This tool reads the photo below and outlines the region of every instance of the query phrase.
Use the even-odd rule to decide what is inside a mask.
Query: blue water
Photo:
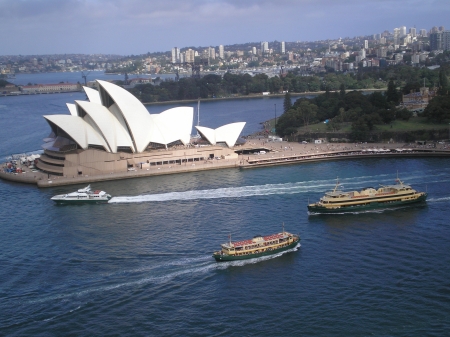
[[[58,187],[46,189],[0,181],[0,335],[14,336],[109,335],[133,336],[402,336],[447,335],[450,327],[450,237],[449,212],[450,158],[389,158],[327,162],[246,170],[232,169],[96,183],[93,187],[113,194],[112,203],[103,205],[57,206],[50,200],[51,196],[85,186]],[[427,203],[393,210],[341,215],[307,215],[306,205],[333,187],[337,175],[345,190],[395,182],[397,169],[402,180],[430,194]],[[60,112],[64,95],[46,95],[35,97],[0,99],[0,126],[0,153],[21,152],[34,149],[50,130],[40,115]],[[249,238],[257,234],[270,234],[281,230],[283,221],[287,230],[302,235],[301,247],[278,257],[218,264],[210,256],[230,235],[236,240]],[[241,111],[244,121],[250,108],[244,101],[235,101],[229,122]],[[220,102],[214,102],[211,107],[226,121]],[[274,104],[269,100],[267,110]]]

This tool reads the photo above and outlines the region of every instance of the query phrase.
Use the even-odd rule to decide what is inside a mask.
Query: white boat
[[[89,184],[88,186],[75,192],[53,196],[51,199],[57,203],[62,204],[67,204],[90,203],[100,203],[107,202],[111,199],[111,195],[106,193],[105,191],[97,190],[92,191]]]

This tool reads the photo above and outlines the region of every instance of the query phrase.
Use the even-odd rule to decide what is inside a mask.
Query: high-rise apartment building
[[[256,47],[252,47],[252,54],[255,55],[257,54],[257,50]]]
[[[400,29],[398,28],[394,28],[393,33],[393,35],[394,45],[398,45],[399,44],[400,34]]]
[[[286,50],[285,49],[285,41],[282,41],[281,44],[281,51],[280,49],[281,54],[285,54]]]
[[[432,51],[435,50],[450,50],[450,31],[444,31],[440,32],[432,33],[430,35],[430,48]]]
[[[380,58],[386,58],[387,56],[387,48],[385,47],[381,47],[377,49],[377,57]]]
[[[216,55],[216,52],[214,47],[209,47],[209,58],[211,59],[215,59]]]
[[[417,28],[413,27],[409,29],[409,33],[411,36],[412,37],[416,37],[416,29]]]
[[[173,47],[175,48],[172,48],[172,63],[180,63],[180,51],[177,47]]]
[[[406,31],[406,26],[403,26],[399,28],[400,30],[400,37],[402,37],[406,36],[407,32]]]
[[[270,52],[269,51],[268,42],[261,42],[261,50],[263,54],[266,53]]]
[[[421,29],[420,32],[420,36],[423,37],[427,37],[427,30],[425,29]]]
[[[188,49],[185,53],[185,62],[192,63],[195,61],[195,51],[191,49]]]
[[[220,59],[224,59],[224,47],[223,45],[219,45],[219,57]]]
[[[368,49],[368,40],[364,40],[364,48],[367,49]]]

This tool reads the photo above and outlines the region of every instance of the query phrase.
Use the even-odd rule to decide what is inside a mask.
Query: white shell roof
[[[133,147],[132,141],[126,129],[112,113],[107,108],[100,104],[83,101],[74,101],[87,113],[98,128],[100,133],[104,138],[108,144],[111,151],[117,153],[117,146],[134,148]],[[94,127],[90,122],[89,124]]]
[[[212,129],[200,126],[196,126],[196,129],[213,145],[219,142],[225,142],[228,147],[233,147],[235,144],[246,123],[244,122],[236,122],[238,123],[233,123],[222,126],[216,129]]]
[[[161,142],[155,141],[160,134],[163,139],[163,144],[168,144],[180,140],[184,144],[190,143],[190,135],[192,127],[193,115],[193,107],[177,107],[166,110],[157,115],[151,115],[152,125],[156,125],[156,128],[151,135],[151,141],[157,143]]]
[[[121,112],[128,126],[129,131],[134,142],[137,152],[141,152],[145,150],[150,141],[150,138],[148,132],[148,127],[150,120],[150,115],[148,111],[145,107],[136,97],[126,90],[114,84],[100,80],[96,80],[99,84],[111,97],[117,105]]]
[[[94,128],[90,125],[82,118],[77,116],[67,115],[48,115],[43,117],[49,121],[56,125],[70,135],[75,142],[83,149],[87,149],[89,145],[99,145],[104,147],[108,152],[108,146],[106,142],[102,136],[96,132]]]
[[[87,149],[90,144],[102,146],[108,151],[116,153],[119,147],[131,148],[132,152],[143,152],[151,142],[166,145],[180,140],[184,144],[189,143],[192,126],[194,109],[190,107],[179,107],[166,110],[159,114],[150,114],[144,105],[128,91],[114,84],[104,81],[97,80],[99,91],[86,87],[84,89],[89,101],[75,101],[76,104],[66,104],[71,115],[55,115],[43,116],[48,122],[57,126],[70,136],[81,148]],[[245,124],[246,123],[233,123],[221,127],[215,130],[204,127],[197,127],[198,131],[212,144],[219,142],[225,142],[230,148],[234,145]],[[105,103],[106,94],[110,96]]]
[[[90,102],[95,103],[102,104],[101,101],[100,95],[98,91],[94,89],[87,87],[83,86],[83,88]]]
[[[71,115],[74,116],[78,116],[76,105],[71,103],[66,103],[67,106]]]

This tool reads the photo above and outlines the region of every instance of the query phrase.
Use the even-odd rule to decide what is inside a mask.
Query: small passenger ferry
[[[274,254],[288,250],[297,246],[300,241],[299,235],[289,233],[283,230],[281,233],[274,234],[266,236],[257,235],[253,239],[231,242],[231,236],[229,242],[221,245],[222,249],[213,253],[213,258],[218,262],[241,260],[250,259]]]
[[[108,202],[112,196],[101,190],[96,190],[92,191],[89,184],[86,188],[80,189],[76,192],[54,196],[50,199],[59,204],[68,204],[89,203],[101,203]]]
[[[352,212],[364,210],[370,210],[382,208],[387,208],[425,201],[428,193],[415,191],[411,186],[405,184],[397,177],[396,184],[392,185],[382,186],[377,189],[370,187],[365,188],[360,191],[353,191],[345,192],[338,189],[339,181],[331,192],[327,192],[318,202],[307,205],[308,211],[316,213],[331,213]]]

